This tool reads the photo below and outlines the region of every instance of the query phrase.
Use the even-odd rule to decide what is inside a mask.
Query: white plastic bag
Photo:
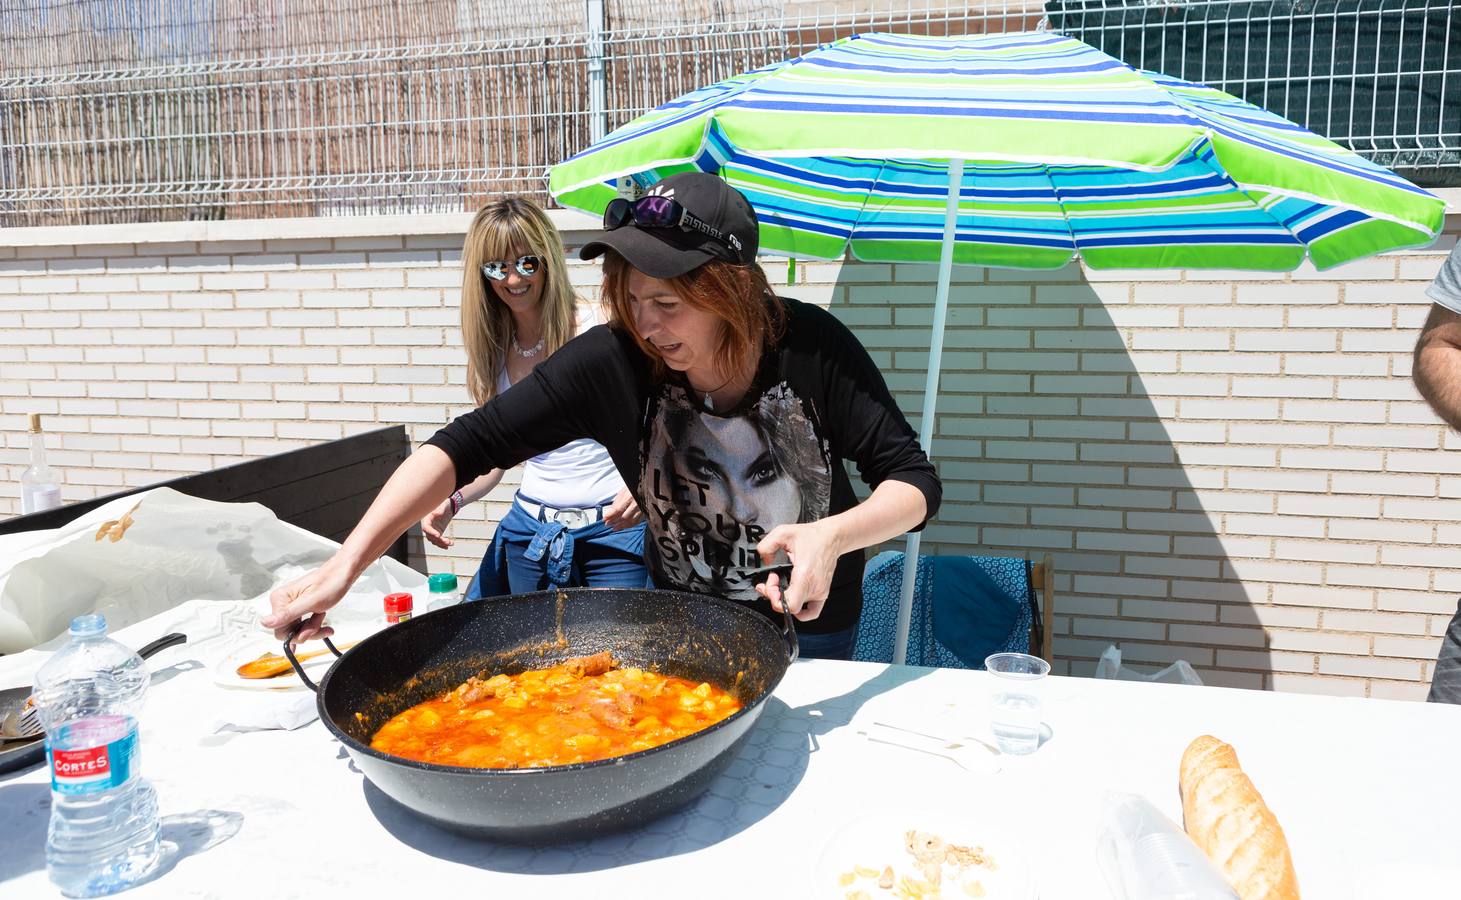
[[[94,611],[106,615],[111,633],[194,600],[235,604],[250,601],[263,610],[270,589],[327,561],[339,547],[337,543],[279,520],[268,508],[256,503],[222,503],[195,498],[164,487],[110,502],[59,528],[0,536],[0,653],[10,654],[64,639],[71,618]],[[387,557],[372,565],[351,590],[375,597],[394,591],[416,591],[424,598],[425,576]],[[343,603],[333,618],[348,618],[355,608]],[[363,614],[381,615],[378,598]],[[248,628],[258,631],[256,619]]]
[[[1114,645],[1110,645],[1102,654],[1097,666],[1095,678],[1103,679],[1199,685],[1204,684],[1191,665],[1186,660],[1179,660],[1153,673],[1147,673],[1121,665],[1121,651]]]

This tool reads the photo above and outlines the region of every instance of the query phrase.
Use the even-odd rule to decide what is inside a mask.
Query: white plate
[[[858,877],[849,885],[840,885],[839,878],[859,866],[880,871],[891,864],[897,879],[908,876],[923,880],[915,859],[906,849],[905,834],[910,830],[936,835],[946,843],[982,849],[998,867],[992,870],[977,866],[960,870],[946,863],[942,866],[941,900],[972,900],[972,883],[977,881],[984,890],[984,900],[1035,900],[1031,873],[1008,829],[1000,826],[994,816],[941,810],[893,808],[857,817],[835,831],[828,840],[815,865],[807,897],[845,899],[849,893],[861,890],[875,900],[892,895],[877,886],[877,878]]]
[[[236,647],[221,658],[213,669],[214,682],[224,687],[271,691],[306,690],[307,688],[292,669],[285,674],[265,679],[244,678],[237,673],[238,667],[267,654],[276,655],[282,654],[282,642],[271,638],[259,638],[250,640]],[[308,676],[317,683],[337,658],[320,641],[309,641],[302,652],[309,653],[319,650],[325,651],[323,655],[300,661]],[[339,636],[332,636],[331,640],[338,647],[342,645]]]

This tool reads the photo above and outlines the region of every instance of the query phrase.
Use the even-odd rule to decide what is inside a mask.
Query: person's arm
[[[811,620],[819,616],[828,595],[837,561],[842,555],[880,543],[921,525],[927,519],[927,505],[924,493],[918,488],[903,481],[885,480],[866,499],[851,509],[816,522],[779,526],[771,530],[756,546],[764,564],[770,565],[782,551],[793,564],[790,585],[782,592],[779,576],[773,573],[757,590],[779,611],[783,597],[793,616],[801,620]]]
[[[1457,243],[1425,292],[1435,302],[1418,338],[1413,357],[1412,378],[1418,391],[1436,413],[1453,428],[1461,430],[1461,315],[1461,243]]]
[[[445,549],[451,547],[454,542],[445,536],[446,529],[460,508],[483,497],[499,484],[506,470],[498,468],[491,471],[458,490],[461,496],[459,507],[454,510],[450,497],[421,519],[420,524],[425,538],[436,546]]]
[[[337,604],[366,567],[375,561],[407,528],[449,497],[455,487],[465,486],[495,468],[507,469],[528,458],[582,437],[592,437],[609,447],[617,460],[628,460],[638,447],[633,431],[638,402],[632,366],[626,361],[625,345],[601,326],[565,345],[509,391],[443,427],[397,469],[339,551],[321,567],[271,592],[271,612],[262,622],[282,639],[303,618],[299,641],[332,633],[323,623],[325,611]]]
[[[839,320],[826,311],[818,309],[813,313],[823,320],[814,331],[824,372],[825,394],[821,416],[834,456],[853,460],[864,483],[875,490],[888,480],[901,481],[919,490],[925,498],[925,518],[901,530],[917,530],[937,512],[942,498],[942,484],[917,435],[890,393],[882,373],[856,336]]]
[[[499,484],[505,473],[505,469],[497,468],[478,478],[460,489],[463,504],[474,502],[484,497]]]
[[[1461,431],[1461,315],[1438,303],[1433,305],[1415,346],[1412,370],[1412,379],[1417,389],[1435,413],[1454,429]]]
[[[513,387],[484,406],[452,421],[426,442],[445,451],[456,466],[458,488],[494,468],[508,469],[524,460],[584,437],[595,439],[609,450],[626,481],[636,476],[638,441],[636,425],[640,414],[640,398],[632,358],[643,356],[627,337],[621,339],[604,326],[598,326],[562,346]]]
[[[437,447],[427,445],[418,449],[398,467],[339,550],[320,568],[296,579],[272,592],[270,597],[271,613],[262,620],[263,626],[274,629],[275,637],[283,640],[297,621],[305,620],[296,641],[331,635],[332,629],[323,626],[325,612],[337,604],[364,570],[384,553],[406,530],[452,492],[456,473],[451,459]]]
[[[921,527],[936,512],[941,499],[941,483],[918,438],[893,399],[880,372],[862,344],[840,321],[821,309],[808,309],[812,327],[804,328],[798,342],[809,341],[792,351],[820,369],[824,390],[819,413],[835,457],[853,459],[873,494],[856,506],[817,522],[776,527],[757,545],[764,564],[771,564],[783,550],[793,564],[790,585],[784,590],[786,605],[802,621],[817,618],[826,600],[839,557]],[[773,574],[759,591],[779,610],[782,593],[779,576]]]

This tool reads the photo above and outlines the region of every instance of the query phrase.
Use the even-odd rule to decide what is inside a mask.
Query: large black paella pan
[[[353,647],[329,670],[317,689],[320,718],[342,743],[365,776],[391,798],[445,828],[493,838],[517,841],[558,840],[589,836],[636,825],[669,812],[696,798],[730,763],[796,654],[795,633],[782,631],[753,609],[717,598],[672,591],[572,588],[456,605],[388,627]],[[481,673],[517,672],[609,650],[620,663],[719,685],[734,694],[744,707],[739,712],[699,732],[655,748],[595,762],[529,769],[479,769],[417,762],[371,749],[371,735],[388,719]]]

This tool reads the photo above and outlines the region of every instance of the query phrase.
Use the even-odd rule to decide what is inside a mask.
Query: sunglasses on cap
[[[510,265],[523,278],[534,278],[542,269],[542,261],[537,255],[525,255],[514,261],[505,261],[501,260],[485,262],[481,266],[481,272],[485,277],[494,281],[504,281],[508,276],[508,269]]]
[[[715,243],[706,250],[730,262],[740,263],[742,244],[735,235],[726,233],[695,216],[676,200],[665,196],[649,195],[633,200],[621,197],[611,200],[604,212],[603,230],[610,231],[632,224],[641,228],[674,228],[703,235]]]

